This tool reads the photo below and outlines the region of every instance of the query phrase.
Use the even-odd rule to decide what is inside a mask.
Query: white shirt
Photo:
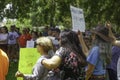
[[[7,44],[8,37],[8,33],[5,34],[1,33],[0,36],[0,41],[3,41],[5,42],[1,42],[0,43],[1,44]],[[4,40],[7,40],[5,41]]]
[[[18,42],[15,40],[19,37],[18,33],[14,31],[15,32],[9,32],[8,37],[8,44],[16,44]]]

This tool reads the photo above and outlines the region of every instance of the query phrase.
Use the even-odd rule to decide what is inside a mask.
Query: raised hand
[[[78,36],[80,43],[82,47],[82,50],[85,55],[88,56],[88,53],[89,51],[86,44],[85,45],[85,40],[84,42],[82,31],[81,33],[78,29]]]
[[[15,77],[24,77],[24,74],[19,71],[17,71],[15,75]]]
[[[105,26],[109,29],[113,28],[112,27],[111,23],[109,22],[111,21],[106,21]]]
[[[79,29],[77,33],[79,38],[81,37],[82,39],[83,35],[83,34]]]

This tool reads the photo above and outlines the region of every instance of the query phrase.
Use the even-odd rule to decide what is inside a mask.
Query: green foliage
[[[9,29],[11,25],[17,25],[15,26],[21,29],[21,30],[25,27],[27,27],[31,29],[32,27],[31,23],[30,25],[31,20],[29,19],[23,19],[22,21],[18,20],[13,20],[7,19],[6,25],[8,28]]]
[[[30,25],[31,24],[33,26],[50,25],[50,26],[61,25],[61,24],[69,28],[71,27],[71,18],[70,9],[70,5],[72,5],[76,7],[82,8],[84,11],[85,19],[86,23],[86,27],[88,28],[92,28],[93,27],[99,22],[105,23],[105,21],[109,20],[114,24],[117,26],[119,26],[120,25],[119,20],[120,22],[120,15],[119,17],[120,9],[120,4],[119,6],[120,1],[118,0],[73,0],[75,1],[71,0],[9,0],[3,1],[4,0],[0,1],[0,17],[1,19],[5,16],[9,18],[16,18],[21,21],[25,21],[22,19],[30,19],[31,21]],[[4,12],[5,5],[9,3],[12,3],[13,7],[11,9],[6,11],[6,13],[2,13]],[[116,27],[118,28],[117,31],[119,32],[120,27]]]
[[[15,76],[15,74],[18,69],[18,62],[10,62],[9,66],[9,70],[7,76],[6,75],[6,80],[17,80]]]
[[[4,13],[3,12],[6,5],[6,2],[4,0],[0,0],[0,20],[1,22],[4,16]]]

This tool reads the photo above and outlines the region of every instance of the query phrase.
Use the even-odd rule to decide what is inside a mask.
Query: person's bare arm
[[[114,45],[120,47],[120,40],[116,40],[113,44]]]
[[[111,29],[112,27],[110,22],[108,22],[107,21],[106,26],[109,30],[109,37],[111,37],[113,39],[112,44],[116,46],[120,47],[120,41],[118,40],[116,40],[116,38],[113,33]]]
[[[43,58],[42,63],[46,68],[51,69],[55,69],[56,68],[60,65],[61,61],[61,57],[60,57],[56,55],[55,55],[50,59],[44,59]]]
[[[88,67],[86,71],[86,76],[85,80],[89,80],[89,79],[91,76],[95,67],[95,66],[89,63],[88,62]]]
[[[78,36],[81,46],[82,46],[82,50],[87,57],[89,52],[87,45],[86,47],[85,41],[84,41],[82,32],[78,31]]]

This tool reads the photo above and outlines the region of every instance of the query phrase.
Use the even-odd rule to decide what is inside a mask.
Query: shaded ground
[[[18,62],[11,62],[9,68],[8,74],[6,78],[6,80],[17,80],[15,76],[15,74],[18,69]]]

